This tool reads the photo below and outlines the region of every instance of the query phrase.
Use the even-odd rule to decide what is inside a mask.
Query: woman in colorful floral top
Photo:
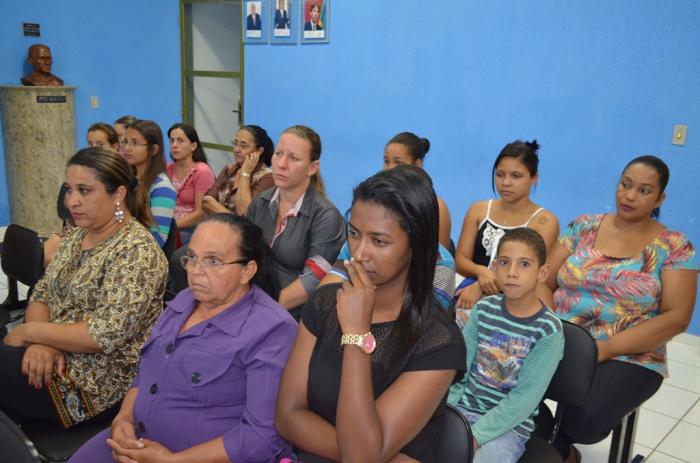
[[[152,221],[146,194],[137,184],[126,161],[116,152],[101,148],[88,148],[80,151],[69,160],[66,172],[66,203],[77,226],[68,232],[43,277],[36,285],[26,312],[25,323],[13,329],[0,346],[0,409],[18,423],[33,421],[59,422],[68,427],[109,410],[122,400],[136,374],[140,349],[162,309],[162,299],[167,273],[167,260],[146,228]]]
[[[694,308],[697,286],[697,267],[694,247],[682,233],[669,230],[657,221],[669,175],[668,166],[655,156],[643,156],[633,160],[625,168],[616,189],[616,213],[580,216],[571,223],[551,251],[549,263],[553,271],[547,286],[554,291],[553,300],[558,315],[587,329],[598,342],[599,363],[592,391],[586,402],[579,406],[567,408],[556,444],[565,461],[579,461],[578,450],[571,451],[573,442],[591,444],[604,439],[626,414],[634,410],[655,393],[667,375],[665,344],[674,336],[684,331],[690,322]]]

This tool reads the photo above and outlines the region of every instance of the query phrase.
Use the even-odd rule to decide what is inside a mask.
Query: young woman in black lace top
[[[462,376],[465,360],[465,348],[455,323],[446,316],[434,298],[432,283],[438,244],[438,206],[430,179],[422,170],[413,166],[401,166],[378,173],[355,188],[348,232],[351,260],[344,262],[351,281],[318,288],[304,308],[296,342],[285,368],[277,404],[276,425],[280,434],[301,451],[332,461],[429,461],[442,425],[446,394],[451,383]]]

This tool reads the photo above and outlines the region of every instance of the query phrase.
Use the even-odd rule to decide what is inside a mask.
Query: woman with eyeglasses
[[[279,292],[274,259],[260,229],[244,218],[226,213],[210,215],[197,227],[189,244],[189,251],[181,260],[187,271],[189,287],[170,302],[156,323],[149,338],[142,348],[138,374],[110,428],[95,436],[74,455],[70,462],[155,461],[192,461],[275,462],[289,454],[290,448],[278,435],[274,425],[274,412],[281,375],[295,337],[296,325],[291,316],[275,300]]]
[[[204,195],[211,187],[215,181],[214,175],[207,163],[207,159],[195,128],[191,125],[175,123],[168,131],[171,153],[171,157],[175,161],[167,166],[167,173],[175,188],[177,195],[174,215],[179,234],[179,244],[183,245],[189,242],[194,226],[204,218],[203,199]]]
[[[203,198],[203,209],[207,214],[230,212],[242,216],[246,215],[252,199],[262,192],[274,185],[270,166],[274,147],[272,141],[264,129],[256,125],[247,125],[240,128],[232,141],[233,147],[234,161],[224,167],[213,185],[205,194]]]
[[[131,115],[125,115],[115,120],[113,127],[117,134],[118,139],[119,143],[119,151],[122,156],[124,155],[125,134],[127,126],[139,120],[135,116]]]
[[[149,194],[151,211],[156,225],[151,227],[151,233],[162,248],[169,235],[176,202],[176,192],[165,171],[165,164],[162,132],[160,126],[153,121],[145,120],[140,120],[130,124],[126,129],[122,155],[131,166],[139,183],[139,187]]]
[[[224,213],[232,213],[238,215],[245,215],[253,198],[274,185],[270,165],[274,146],[272,141],[264,129],[256,125],[247,125],[240,128],[232,141],[233,147],[234,161],[225,166],[210,189],[205,193],[201,203],[205,214]],[[186,274],[179,261],[181,257],[187,254],[187,245],[176,250],[170,258],[170,267],[171,289],[175,292],[185,288],[187,284]]]

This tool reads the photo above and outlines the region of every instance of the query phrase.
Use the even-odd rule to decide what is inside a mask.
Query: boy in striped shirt
[[[524,451],[526,443],[534,427],[533,418],[563,354],[564,341],[561,323],[554,313],[536,297],[537,282],[544,282],[548,275],[545,243],[536,231],[526,228],[518,228],[509,231],[500,239],[493,267],[501,293],[481,299],[473,308],[463,333],[467,349],[466,375],[450,389],[449,402],[457,407],[469,421],[474,437],[476,463],[503,463],[516,462]]]

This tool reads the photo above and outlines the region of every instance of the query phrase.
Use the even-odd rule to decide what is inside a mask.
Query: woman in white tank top
[[[507,145],[501,152],[494,163],[492,174],[492,184],[500,199],[480,201],[472,204],[464,219],[455,259],[458,273],[467,278],[471,277],[475,283],[465,287],[459,294],[457,308],[468,309],[483,295],[495,294],[499,292],[494,274],[489,267],[495,256],[499,240],[506,230],[521,227],[532,228],[540,233],[549,249],[557,239],[559,231],[558,221],[554,214],[532,202],[529,196],[531,188],[535,185],[538,179],[538,144],[535,140],[531,142],[516,141]]]

